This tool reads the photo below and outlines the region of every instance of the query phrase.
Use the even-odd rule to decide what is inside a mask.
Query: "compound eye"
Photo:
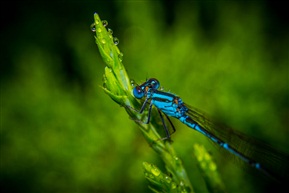
[[[144,92],[141,88],[140,86],[136,86],[133,90],[133,94],[135,98],[140,99],[144,96]]]
[[[147,81],[151,86],[151,88],[156,89],[158,89],[160,86],[160,84],[158,80],[154,78],[152,78]]]

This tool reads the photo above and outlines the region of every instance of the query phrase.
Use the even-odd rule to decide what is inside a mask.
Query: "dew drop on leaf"
[[[95,23],[92,23],[90,26],[90,28],[92,32],[96,32]]]
[[[113,34],[113,30],[109,28],[106,30],[111,34]]]
[[[114,44],[117,45],[119,44],[119,42],[118,38],[114,37],[113,40]]]
[[[108,24],[109,23],[105,20],[102,20],[102,23],[105,28]]]

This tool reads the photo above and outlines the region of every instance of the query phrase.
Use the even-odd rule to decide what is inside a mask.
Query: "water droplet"
[[[102,31],[101,28],[97,28],[97,32],[101,32]]]
[[[99,20],[95,20],[95,24],[98,25],[99,24]]]
[[[105,28],[108,24],[109,23],[105,20],[102,20],[102,23]]]
[[[118,56],[118,57],[120,61],[121,63],[123,59],[123,53],[120,52]]]
[[[113,34],[113,30],[109,28],[106,30],[111,34]]]
[[[96,30],[95,25],[97,24],[93,23],[90,25],[90,28],[92,32],[96,32]]]
[[[151,169],[152,174],[156,176],[159,176],[161,172],[160,171],[158,168],[154,167]]]
[[[114,44],[117,45],[119,44],[119,42],[118,38],[114,37],[113,40]]]
[[[135,86],[135,82],[134,79],[130,79],[131,86],[134,87]]]

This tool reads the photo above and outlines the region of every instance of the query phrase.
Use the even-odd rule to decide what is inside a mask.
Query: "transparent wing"
[[[283,182],[288,181],[289,177],[289,156],[286,154],[273,148],[272,146],[265,142],[256,139],[233,129],[221,123],[216,122],[209,119],[207,115],[199,110],[193,107],[186,105],[189,109],[188,114],[193,121],[194,121],[207,132],[212,134],[216,137],[225,142],[245,156],[254,161],[261,163],[264,168],[269,171],[271,175],[279,181]]]

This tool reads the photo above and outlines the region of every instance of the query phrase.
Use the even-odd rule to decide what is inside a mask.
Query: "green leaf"
[[[96,12],[94,16],[95,23],[92,25],[92,29],[95,33],[95,39],[101,56],[106,65],[103,80],[103,89],[114,101],[124,107],[132,120],[147,120],[147,115],[144,113],[140,114],[133,109],[139,109],[141,106],[141,102],[135,99],[132,93],[133,86],[122,62],[122,54],[115,43],[115,39],[110,32],[111,31],[106,29],[107,21],[101,21],[101,20]],[[152,185],[150,188],[155,192],[194,192],[193,188],[181,160],[176,155],[175,151],[172,146],[170,141],[159,140],[161,138],[158,132],[163,129],[163,125],[159,122],[153,121],[149,124],[144,124],[139,121],[135,121],[139,126],[146,140],[154,150],[162,159],[165,164],[166,171],[172,176],[170,177],[159,170],[156,166],[144,162],[145,174],[146,178],[150,181]],[[217,192],[214,190],[223,190],[223,186],[217,173],[214,169],[216,166],[212,161],[210,157],[202,148],[195,146],[195,151],[201,168],[205,174],[206,179],[209,179],[206,182],[209,188],[213,192]],[[157,115],[155,108],[152,112],[152,116]],[[203,159],[204,156],[210,159]],[[205,164],[205,169],[201,166]]]

